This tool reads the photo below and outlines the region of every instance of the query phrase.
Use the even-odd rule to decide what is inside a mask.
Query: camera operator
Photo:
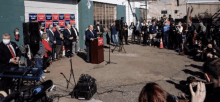
[[[206,61],[203,66],[202,70],[204,73],[207,83],[212,83],[213,88],[211,88],[208,90],[205,91],[211,91],[211,93],[207,93],[206,97],[205,102],[220,102],[220,97],[219,99],[220,91],[220,65],[219,67],[220,63],[220,59],[210,59]]]

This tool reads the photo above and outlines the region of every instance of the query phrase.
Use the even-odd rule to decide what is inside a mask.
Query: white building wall
[[[29,22],[29,13],[42,13],[47,14],[45,13],[54,14],[75,14],[75,20],[77,30],[78,28],[78,5],[76,4],[67,4],[46,2],[32,1],[26,1],[24,2],[25,10],[25,22]]]

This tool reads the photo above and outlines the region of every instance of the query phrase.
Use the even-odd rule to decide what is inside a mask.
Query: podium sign
[[[103,44],[103,38],[99,38],[98,41],[98,46],[104,45]]]
[[[91,60],[91,63],[94,64],[99,64],[104,61],[104,52],[103,47],[104,49],[103,42],[103,38],[96,38],[98,39],[93,39],[95,40],[91,41],[90,45],[91,43],[90,48],[90,53],[91,57],[90,55],[91,59],[90,57]]]

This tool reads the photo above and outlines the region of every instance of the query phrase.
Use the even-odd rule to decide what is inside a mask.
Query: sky
[[[191,1],[220,1],[218,0],[188,0]],[[164,1],[171,1],[169,0],[161,0]]]

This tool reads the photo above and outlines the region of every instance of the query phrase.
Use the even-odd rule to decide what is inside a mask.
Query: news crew
[[[86,62],[90,63],[90,41],[93,41],[95,37],[96,38],[97,38],[97,34],[93,31],[93,25],[89,25],[89,28],[86,32],[86,41],[85,42],[87,50],[87,57]]]
[[[19,57],[20,59],[21,54],[19,49],[16,43],[11,41],[11,35],[9,33],[5,33],[2,38],[3,38],[2,42],[0,44],[0,72],[5,71],[3,70],[8,69],[12,67],[18,67]]]

